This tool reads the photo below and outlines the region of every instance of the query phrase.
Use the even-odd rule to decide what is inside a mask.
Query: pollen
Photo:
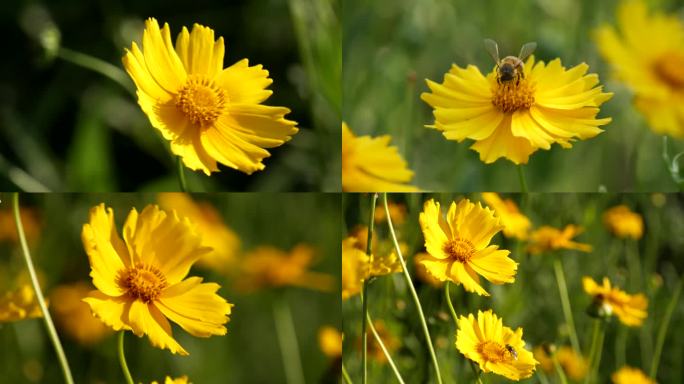
[[[224,110],[227,99],[225,92],[214,83],[214,81],[203,75],[189,75],[185,83],[178,93],[176,99],[176,105],[178,109],[184,113],[193,124],[203,128],[211,125],[221,114]]]
[[[684,89],[684,65],[684,55],[680,53],[668,53],[657,59],[653,65],[653,68],[658,78],[669,86],[674,89]]]
[[[534,86],[524,78],[517,81],[510,81],[495,85],[492,103],[497,109],[504,113],[514,112],[521,109],[528,110],[534,103]]]
[[[498,363],[506,361],[511,359],[512,357],[509,351],[505,347],[505,346],[493,341],[488,340],[479,343],[476,347],[476,351],[481,355],[483,359],[489,362],[494,363]]]
[[[145,303],[149,303],[156,300],[167,285],[167,280],[161,271],[155,267],[151,265],[141,263],[120,272],[118,281],[120,286],[125,289],[130,297],[141,300]]]
[[[468,262],[472,256],[474,254],[475,250],[471,242],[465,239],[456,238],[448,241],[444,245],[444,252],[448,255],[450,259],[456,260],[462,263]]]

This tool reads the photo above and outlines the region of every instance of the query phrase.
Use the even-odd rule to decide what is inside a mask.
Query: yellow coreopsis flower
[[[573,380],[579,381],[585,377],[588,372],[588,361],[582,356],[576,353],[571,347],[565,346],[560,346],[555,353],[558,361],[566,375]],[[542,346],[534,348],[533,353],[534,357],[539,363],[541,367],[544,371],[549,373],[554,371],[554,368],[552,359],[546,352]]]
[[[418,191],[417,187],[407,185],[413,177],[413,173],[407,166],[406,162],[399,153],[397,148],[389,145],[391,137],[387,135],[374,138],[367,136],[355,136],[344,121],[342,127],[342,190],[349,192],[411,192]]]
[[[101,204],[90,209],[89,222],[83,225],[82,241],[90,262],[92,281],[96,288],[84,300],[98,318],[115,330],[130,330],[139,337],[146,334],[153,346],[183,355],[189,354],[173,337],[169,319],[194,336],[203,337],[226,334],[225,323],[229,321],[232,305],[216,293],[220,286],[214,283],[202,283],[202,278],[196,277],[185,278],[193,264],[211,249],[200,247],[201,240],[188,219],[180,219],[174,210],[168,214],[152,204],[145,207],[140,214],[133,207],[123,227],[123,241],[119,236],[115,226],[113,210]]]
[[[536,254],[563,249],[577,250],[584,252],[592,252],[592,245],[572,241],[573,238],[582,232],[582,228],[571,224],[567,226],[562,230],[549,226],[543,226],[532,232],[529,238],[528,253]]]
[[[522,328],[517,328],[515,332],[510,328],[503,325],[502,319],[496,316],[490,309],[484,312],[478,311],[477,318],[471,313],[468,317],[462,316],[458,319],[458,329],[456,337],[456,346],[459,352],[471,360],[477,363],[482,371],[486,373],[491,372],[515,381],[530,377],[533,373],[538,362],[534,358],[531,352],[525,349],[525,343],[522,339],[523,332]]]
[[[388,274],[402,272],[401,262],[399,260],[393,242],[384,240],[382,241],[378,240],[377,233],[372,240],[371,254],[368,269],[365,274],[365,278],[376,276],[380,276]],[[356,242],[354,242],[354,246],[365,253],[367,249],[368,227],[364,226],[357,226],[349,233],[356,238]],[[405,255],[408,250],[408,245],[404,242],[399,240],[400,251]]]
[[[480,160],[488,164],[503,156],[516,164],[527,164],[530,155],[540,148],[548,151],[555,142],[565,148],[571,148],[571,142],[577,139],[589,139],[603,131],[598,127],[610,123],[610,118],[596,119],[600,105],[612,97],[612,93],[603,93],[596,74],[586,74],[589,65],[583,63],[569,69],[562,66],[560,59],[553,60],[547,64],[530,57],[524,65],[524,77],[518,81],[498,82],[496,69],[484,76],[477,67],[470,65],[464,69],[454,64],[445,76],[442,84],[427,80],[431,93],[423,93],[420,98],[434,108],[435,124],[427,127],[440,130],[447,139],[461,142],[467,138],[476,141],[470,148],[480,153]]]
[[[52,306],[56,321],[58,325],[64,332],[67,335],[82,345],[92,345],[96,344],[111,333],[111,329],[105,325],[93,315],[88,305],[82,300],[90,294],[91,289],[87,283],[83,282],[76,282],[76,283],[60,285],[53,289],[50,295]]]
[[[166,376],[164,383],[165,384],[193,384],[187,380],[189,380],[187,376],[182,376],[178,378],[172,378],[168,376]],[[158,384],[158,381],[154,381],[150,384]]]
[[[502,200],[499,195],[495,193],[483,193],[482,196],[487,205],[491,207],[500,218],[504,227],[503,232],[506,237],[523,240],[527,239],[528,233],[531,226],[530,220],[523,214],[519,210],[515,202],[509,199]]]
[[[32,287],[30,284],[23,284],[18,289],[4,293],[0,298],[0,323],[6,322],[10,322],[33,318],[42,317],[42,312]]]
[[[342,333],[338,331],[335,327],[329,326],[324,326],[319,329],[318,336],[318,340],[320,348],[324,355],[331,358],[338,358],[342,356],[342,347],[343,337]]]
[[[419,261],[426,267],[427,271],[440,281],[450,280],[458,284],[462,284],[466,291],[488,296],[487,292],[480,284],[479,274],[494,284],[514,283],[517,265],[509,256],[509,250],[499,250],[497,245],[490,245],[490,241],[495,234],[503,229],[500,219],[494,216],[494,212],[488,208],[483,208],[480,203],[475,204],[464,198],[458,204],[452,202],[445,220],[440,211],[440,204],[431,199],[425,203],[419,219],[425,241],[425,246],[430,256]]]
[[[214,41],[214,30],[195,23],[190,33],[184,26],[173,46],[168,23],[161,30],[156,19],[146,19],[141,51],[135,42],[123,57],[124,67],[137,86],[138,102],[152,124],[170,143],[171,151],[182,158],[185,166],[193,170],[202,170],[206,175],[218,171],[217,162],[248,174],[265,168],[262,160],[271,155],[265,148],[277,147],[288,141],[297,132],[296,123],[283,117],[291,111],[286,108],[261,105],[273,92],[265,89],[273,82],[261,65],[250,67],[246,58],[227,68],[223,69],[224,43],[222,36]]]
[[[585,276],[582,281],[585,292],[593,297],[595,303],[606,315],[615,314],[624,325],[635,327],[641,326],[648,315],[647,313],[648,299],[642,294],[630,295],[616,287],[612,287],[608,278],[604,277],[602,285],[598,285],[591,277]]]
[[[236,261],[237,255],[240,249],[240,239],[230,228],[226,226],[221,216],[211,204],[202,202],[195,202],[189,195],[181,193],[163,193],[158,195],[158,201],[162,208],[168,210],[175,209],[179,215],[187,217],[196,227],[197,231],[202,237],[202,246],[208,247],[213,250],[199,259],[197,264],[221,272],[228,273]]]
[[[603,221],[608,230],[618,237],[625,238],[640,239],[643,234],[643,227],[644,225],[642,216],[632,211],[625,205],[620,205],[608,209],[603,215]]]
[[[615,372],[611,375],[611,379],[614,384],[656,384],[655,380],[652,380],[640,369],[627,366],[622,366],[619,370]]]
[[[636,108],[644,114],[654,132],[684,139],[684,114],[681,107],[684,103],[684,74],[681,69],[684,65],[684,24],[676,14],[666,15],[661,12],[654,12],[650,14],[644,1],[623,1],[617,11],[618,31],[613,26],[605,25],[597,29],[595,35],[600,53],[611,65],[616,77],[624,82],[634,91]]]

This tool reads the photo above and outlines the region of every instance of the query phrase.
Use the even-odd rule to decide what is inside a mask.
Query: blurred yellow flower
[[[443,282],[433,276],[427,269],[422,260],[428,259],[428,261],[431,257],[428,253],[424,252],[419,252],[413,257],[416,276],[419,280],[432,286],[438,288],[442,286]]]
[[[582,356],[576,353],[571,347],[565,346],[560,346],[555,353],[559,363],[566,375],[574,381],[579,381],[585,377],[588,372],[588,361]],[[554,371],[553,362],[551,358],[546,352],[543,347],[539,346],[533,349],[534,356],[544,371],[549,373]]]
[[[511,253],[506,250],[499,250],[497,245],[490,245],[490,241],[495,234],[503,229],[500,219],[494,216],[494,212],[488,208],[483,208],[480,203],[475,204],[464,198],[456,204],[452,202],[445,220],[440,211],[440,204],[431,199],[425,203],[419,219],[425,241],[425,246],[429,255],[418,262],[425,266],[428,272],[441,281],[450,280],[457,284],[462,284],[466,291],[489,296],[486,290],[481,286],[478,274],[494,284],[514,283],[517,264],[507,256]]]
[[[372,241],[369,270],[365,274],[366,278],[374,276],[380,276],[392,273],[397,273],[402,272],[402,268],[394,246],[393,242],[389,241],[379,241],[376,233]],[[356,242],[352,244],[365,254],[367,245],[368,228],[365,226],[357,226],[349,233],[356,238]],[[400,240],[399,245],[402,255],[407,253],[408,249],[408,245],[404,242]]]
[[[296,123],[283,117],[291,111],[286,108],[261,105],[273,92],[265,89],[273,82],[261,65],[250,67],[246,58],[223,70],[224,42],[221,36],[215,42],[213,29],[195,23],[190,34],[184,26],[173,47],[168,23],[162,29],[153,17],[145,21],[142,52],[134,41],[123,57],[124,67],[136,85],[139,105],[148,117],[152,126],[159,130],[165,139],[170,141],[171,151],[182,158],[185,166],[193,170],[202,170],[206,175],[218,171],[217,162],[248,174],[265,168],[262,160],[271,155],[265,148],[277,147],[290,140],[292,135],[297,133]]]
[[[515,202],[510,199],[503,200],[497,193],[483,193],[482,196],[486,204],[492,208],[500,219],[504,226],[503,231],[504,235],[509,238],[516,238],[522,240],[527,239],[528,233],[531,226],[530,220],[523,214],[519,210]]]
[[[642,294],[630,295],[616,287],[612,287],[608,278],[604,277],[602,285],[598,285],[591,277],[585,276],[582,281],[585,292],[593,297],[595,305],[601,309],[606,315],[615,314],[624,325],[635,327],[641,326],[648,315],[647,313],[648,299]]]
[[[123,241],[119,236],[115,226],[113,210],[101,204],[90,209],[89,223],[83,224],[82,241],[90,262],[92,281],[96,288],[84,300],[98,318],[115,330],[130,330],[139,337],[147,334],[153,346],[183,355],[189,354],[173,337],[169,319],[194,336],[207,337],[214,335],[225,335],[227,331],[223,324],[228,323],[232,305],[215,293],[221,287],[214,283],[202,283],[202,278],[191,277],[184,280],[193,264],[210,249],[201,247],[199,237],[188,219],[181,220],[174,210],[167,214],[156,206],[148,204],[139,215],[136,209],[131,209],[123,228]]]
[[[182,376],[178,378],[174,379],[168,376],[166,376],[164,383],[165,384],[193,384],[187,380],[189,380],[187,376]],[[150,384],[158,384],[158,382],[154,381]]]
[[[24,230],[27,241],[30,244],[36,243],[40,235],[40,220],[38,212],[34,208],[21,207],[20,212],[20,217]],[[12,210],[8,209],[2,209],[0,212],[0,242],[7,241],[14,242],[18,242],[16,227]]]
[[[628,366],[622,366],[618,371],[614,372],[611,376],[612,382],[615,384],[656,384],[656,382],[648,377],[644,372],[637,368],[633,368]]]
[[[595,35],[599,50],[604,59],[610,63],[617,78],[625,82],[634,91],[636,107],[643,113],[654,132],[684,139],[684,114],[681,107],[684,103],[684,29],[684,24],[676,14],[666,15],[661,12],[654,12],[649,15],[646,3],[634,0],[622,2],[617,12],[618,28],[619,32],[612,26],[604,25],[597,29]]]
[[[78,282],[74,283],[60,285],[53,289],[50,295],[50,299],[53,304],[52,309],[57,324],[64,332],[68,336],[83,345],[95,345],[111,333],[111,329],[103,324],[103,322],[94,317],[88,305],[83,300],[88,295],[91,290],[90,286],[84,282]]]
[[[241,259],[240,275],[235,285],[238,289],[249,292],[266,287],[296,286],[306,288],[323,291],[331,291],[335,289],[335,280],[331,275],[307,270],[315,260],[315,248],[305,244],[298,244],[289,253],[272,246],[261,246],[253,250]]]
[[[480,153],[480,160],[488,164],[503,156],[516,164],[527,164],[530,155],[540,148],[548,150],[554,142],[567,149],[575,139],[589,139],[603,131],[598,127],[610,123],[610,118],[596,119],[600,105],[612,97],[612,93],[603,93],[596,74],[586,75],[588,65],[583,63],[568,70],[561,65],[560,59],[553,60],[547,64],[530,57],[525,64],[525,77],[515,82],[498,82],[496,69],[484,76],[477,67],[470,65],[464,69],[454,64],[444,76],[444,82],[439,84],[430,80],[425,80],[432,93],[423,93],[420,98],[434,108],[435,124],[427,127],[441,131],[446,139],[461,142],[467,138],[476,141],[470,148]]]
[[[6,322],[10,322],[33,318],[42,317],[42,312],[32,287],[30,284],[22,284],[18,289],[6,292],[0,297],[0,323]]]
[[[640,239],[643,234],[643,219],[640,215],[632,211],[625,205],[618,205],[607,210],[603,215],[603,221],[608,230],[612,232],[616,236],[622,238]]]
[[[166,210],[175,210],[181,216],[187,217],[192,224],[196,226],[196,231],[201,234],[202,246],[212,248],[212,251],[204,255],[198,260],[197,265],[213,269],[219,272],[228,273],[232,271],[240,249],[240,240],[236,233],[226,226],[220,214],[211,204],[204,202],[195,202],[189,195],[181,193],[163,193],[158,195],[157,199],[161,207]]]
[[[582,232],[582,228],[571,224],[566,226],[563,230],[548,226],[543,226],[533,231],[530,235],[527,249],[531,254],[536,254],[563,249],[577,250],[584,252],[592,252],[592,245],[572,241],[571,239],[578,235]]]
[[[397,147],[389,146],[391,137],[387,135],[374,138],[367,136],[356,136],[343,121],[342,126],[342,190],[349,192],[411,192],[418,191],[417,187],[407,185],[413,177],[413,173],[407,166],[406,162],[399,153]]]
[[[405,222],[407,215],[406,206],[402,204],[391,202],[388,201],[388,207],[392,221],[393,225],[397,226],[401,225]],[[384,205],[378,205],[375,210],[374,215],[374,219],[375,223],[381,223],[387,221]]]
[[[365,252],[365,246],[359,240],[359,235],[345,238],[342,242],[342,298],[346,300],[350,297],[360,293],[364,281],[371,277],[375,277],[393,273],[397,273],[402,272],[401,264],[396,253],[393,249],[381,252],[375,253],[369,257]],[[399,246],[407,247],[404,243]],[[406,251],[406,247],[402,251]]]
[[[324,355],[331,358],[338,358],[342,356],[342,345],[343,337],[342,333],[338,331],[335,327],[329,326],[324,326],[319,329],[318,336],[318,340],[320,348]]]
[[[522,328],[517,328],[515,332],[510,328],[502,325],[502,319],[493,314],[492,309],[484,312],[478,311],[477,318],[471,313],[468,317],[462,316],[458,319],[458,329],[456,337],[456,346],[459,352],[469,359],[477,363],[482,371],[486,373],[491,372],[515,381],[530,377],[533,373],[538,362],[534,358],[531,352],[525,349],[525,343],[522,339],[523,332]]]
[[[400,340],[387,328],[382,320],[374,320],[373,325],[375,329],[390,355],[401,346]],[[383,351],[369,327],[367,328],[367,338],[368,342],[367,347],[367,354],[369,359],[372,359],[381,364],[387,363],[388,360]],[[360,336],[357,340],[356,346],[359,351],[362,347],[362,341]]]

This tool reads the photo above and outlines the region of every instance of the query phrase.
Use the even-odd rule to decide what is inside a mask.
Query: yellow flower
[[[483,208],[479,203],[475,204],[464,198],[458,204],[452,202],[445,220],[440,211],[440,204],[431,199],[425,203],[419,219],[429,256],[420,261],[433,276],[441,281],[449,280],[463,285],[466,291],[489,296],[485,289],[481,286],[478,274],[494,284],[513,283],[518,264],[507,256],[511,253],[506,250],[499,250],[497,245],[489,245],[493,236],[504,228],[500,221],[489,208]]]
[[[33,318],[42,317],[42,312],[32,287],[30,284],[23,284],[18,289],[4,293],[0,298],[0,323],[6,322],[10,322]]]
[[[356,136],[343,121],[342,126],[342,190],[349,192],[410,192],[419,191],[416,187],[406,184],[412,179],[413,173],[407,166],[406,162],[399,153],[397,148],[389,145],[391,137],[387,135],[374,138],[367,136]]]
[[[618,9],[617,16],[619,33],[612,26],[604,25],[597,29],[595,35],[600,54],[611,64],[617,78],[625,82],[634,92],[636,106],[645,116],[653,131],[684,139],[684,114],[681,107],[684,103],[684,36],[684,25],[676,14],[666,15],[661,12],[653,12],[650,16],[646,5],[641,1],[624,1]]]
[[[245,256],[241,262],[241,274],[236,284],[239,289],[248,292],[264,287],[296,286],[323,291],[330,291],[334,289],[334,278],[327,274],[307,270],[315,259],[315,249],[307,244],[298,244],[289,253],[271,246],[261,246],[255,249]]]
[[[533,374],[535,367],[538,363],[534,358],[531,352],[525,349],[525,343],[522,339],[523,332],[522,328],[517,328],[515,332],[510,328],[502,325],[502,319],[496,316],[490,309],[484,312],[478,311],[477,319],[472,313],[468,317],[462,316],[458,319],[458,329],[456,337],[456,348],[467,358],[477,363],[482,371],[486,373],[491,372],[515,381],[529,377]]]
[[[527,248],[529,253],[536,254],[563,249],[577,250],[584,252],[592,252],[592,245],[571,241],[571,239],[582,232],[582,228],[571,224],[566,226],[563,230],[548,226],[543,226],[532,232],[529,239],[530,242]]]
[[[377,232],[372,240],[372,244],[369,268],[365,274],[365,278],[376,276],[380,276],[388,274],[402,272],[402,268],[394,246],[393,242],[389,241],[378,241]],[[356,239],[354,246],[365,253],[367,245],[368,228],[365,226],[357,226],[351,233]],[[399,245],[402,255],[407,253],[408,249],[408,245],[404,242],[400,240]]]
[[[371,277],[375,277],[393,273],[397,273],[402,272],[401,264],[394,250],[374,254],[369,257],[365,252],[365,246],[360,242],[358,234],[363,231],[357,231],[357,236],[350,236],[342,240],[342,298],[346,300],[350,297],[360,293],[362,287],[363,281]],[[406,244],[400,244],[400,247],[406,247]]]
[[[197,264],[221,272],[228,273],[235,262],[240,248],[240,239],[230,228],[226,226],[221,216],[211,204],[203,202],[195,202],[189,195],[181,193],[163,193],[158,195],[158,202],[163,209],[174,210],[181,216],[187,217],[196,227],[197,232],[201,234],[202,240],[202,246],[212,248],[212,251],[204,255],[198,260]]]
[[[566,375],[575,381],[579,381],[585,377],[588,371],[588,362],[584,357],[576,353],[571,347],[565,346],[560,346],[556,352],[556,357]],[[540,346],[533,349],[533,353],[535,358],[539,363],[542,369],[547,372],[553,372],[554,370],[553,362],[551,358],[545,351],[543,347]]]
[[[650,379],[644,372],[639,369],[627,366],[623,366],[616,372],[611,375],[612,382],[615,384],[656,384],[656,382]]]
[[[320,348],[323,354],[331,358],[338,358],[342,356],[342,344],[343,338],[342,334],[335,328],[331,326],[324,326],[319,329],[318,336],[318,340]]]
[[[191,384],[188,380],[188,376],[184,376],[174,379],[168,376],[166,376],[164,383],[165,384]],[[154,381],[150,384],[158,384],[158,382]]]
[[[98,343],[105,337],[111,333],[111,329],[106,326],[93,315],[88,305],[83,302],[83,298],[87,297],[91,290],[87,283],[81,282],[61,285],[53,289],[50,295],[54,316],[57,323],[64,333],[82,345],[93,345]]]
[[[147,115],[152,125],[169,141],[172,152],[182,158],[185,166],[193,170],[201,170],[207,175],[218,170],[217,162],[248,174],[265,168],[262,160],[270,155],[266,148],[277,147],[290,140],[291,136],[297,132],[296,123],[283,118],[290,110],[286,108],[261,105],[273,92],[265,89],[273,82],[261,65],[250,67],[246,58],[223,70],[224,42],[221,36],[215,42],[213,29],[195,23],[191,33],[184,26],[173,47],[168,23],[161,30],[156,19],[146,19],[142,52],[134,41],[123,57],[124,67],[135,83],[140,107]]]
[[[28,244],[34,244],[38,239],[40,235],[40,219],[37,211],[32,208],[22,207],[20,210],[20,217]],[[13,211],[9,209],[4,209],[0,211],[0,242],[5,241],[18,242],[18,238],[16,230]]]
[[[607,314],[615,314],[623,324],[634,327],[641,326],[647,317],[647,313],[648,299],[642,294],[630,295],[616,287],[612,287],[608,278],[604,277],[602,285],[598,285],[591,277],[585,276],[582,281],[585,292],[593,297],[595,304],[601,308]]]
[[[407,215],[406,206],[402,204],[392,202],[388,202],[388,207],[392,221],[393,225],[396,226],[403,224],[405,222]],[[374,219],[375,223],[381,223],[387,221],[384,205],[380,204],[376,208],[374,214]]]
[[[523,214],[519,210],[515,202],[509,199],[502,200],[497,193],[483,193],[482,196],[487,205],[494,209],[495,213],[499,216],[504,226],[503,231],[504,235],[509,238],[516,238],[522,240],[527,239],[528,234],[531,224],[530,220]]]
[[[618,237],[625,238],[640,239],[643,234],[643,220],[641,215],[631,211],[626,205],[618,205],[607,210],[603,215],[603,220],[604,224],[608,229],[610,231]]]
[[[413,257],[416,276],[418,279],[436,288],[442,287],[443,282],[436,278],[428,271],[426,267],[422,260],[430,259],[431,257],[428,253],[424,252],[420,252]]]
[[[140,338],[146,333],[153,346],[183,355],[189,354],[173,337],[169,319],[194,336],[207,337],[214,335],[225,335],[227,331],[223,324],[229,321],[232,306],[216,293],[220,286],[214,283],[202,283],[202,278],[192,277],[185,279],[192,265],[204,254],[210,250],[200,246],[200,238],[187,219],[181,220],[174,211],[168,214],[153,205],[148,205],[140,214],[132,208],[123,227],[123,241],[119,236],[115,226],[113,210],[101,204],[90,209],[89,222],[83,225],[82,241],[90,262],[92,280],[97,290],[91,291],[85,301],[97,317],[115,330],[130,330]]]
[[[540,148],[548,151],[555,142],[567,149],[575,139],[589,139],[603,131],[598,127],[610,123],[610,118],[596,119],[601,104],[612,97],[612,93],[603,93],[596,74],[585,75],[589,67],[585,62],[566,71],[559,58],[546,64],[531,57],[525,62],[525,77],[517,82],[497,82],[496,69],[484,76],[477,67],[470,65],[464,69],[453,64],[442,84],[427,80],[431,93],[423,93],[420,98],[434,108],[435,125],[426,127],[440,130],[447,139],[461,142],[467,138],[476,141],[470,148],[480,153],[480,160],[488,164],[503,156],[516,164],[527,164],[530,155]]]

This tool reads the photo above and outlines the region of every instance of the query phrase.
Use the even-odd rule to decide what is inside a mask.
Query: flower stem
[[[286,377],[286,384],[304,384],[305,382],[295,328],[290,309],[284,297],[279,297],[274,302],[273,309],[276,328],[276,332],[280,348]]]
[[[362,302],[362,380],[362,384],[367,384],[367,331],[368,307],[367,302],[368,298],[367,294],[368,286],[368,276],[365,276],[363,283]],[[370,258],[372,253],[372,245],[374,226],[374,214],[378,196],[378,193],[373,193],[371,197],[371,203],[369,209],[369,221],[367,235],[366,253],[368,257],[369,264],[371,262]]]
[[[426,342],[429,350],[438,384],[442,384],[442,380],[438,363],[429,332],[424,314],[417,294],[412,282],[396,236],[393,226],[387,200],[387,193],[383,193],[383,202],[386,214],[387,222],[393,243],[401,264],[404,277],[412,296],[413,300],[418,312]]]
[[[519,164],[517,167],[521,191],[523,193],[528,193],[528,189],[525,176],[524,169],[522,164]]]
[[[446,280],[444,290],[447,303],[452,317],[456,325],[458,326],[458,318],[452,303],[450,296],[450,282]]]
[[[29,251],[28,246],[20,216],[19,199],[19,194],[16,192],[12,194],[12,203],[15,223],[22,251],[34,291],[43,316],[44,323],[57,354],[63,373],[65,382],[69,384],[74,383],[68,362],[51,317],[46,304]]]
[[[119,68],[107,62],[92,56],[65,48],[60,47],[57,55],[61,58],[71,63],[93,71],[105,76],[119,84],[136,98],[135,90],[131,86],[132,84],[125,72]]]
[[[592,341],[590,349],[589,366],[588,374],[586,375],[584,383],[587,384],[595,382],[594,378],[598,369],[600,363],[605,332],[604,324],[602,319],[595,319],[592,335]]]
[[[469,362],[475,376],[476,380],[478,384],[483,384],[481,377],[481,375],[482,371],[478,369],[473,361],[468,359]]]
[[[618,327],[617,334],[615,340],[615,359],[616,369],[618,369],[624,365],[626,360],[626,351],[627,339],[628,335],[626,327]]]
[[[124,350],[124,339],[125,331],[119,331],[118,342],[118,354],[120,365],[122,370],[127,384],[134,384],[134,381],[132,377],[126,362]]]
[[[347,371],[343,362],[341,362],[341,367],[342,373],[343,379],[344,377],[345,384],[353,384],[351,379]]]
[[[581,355],[581,351],[579,341],[574,323],[574,320],[572,314],[567,287],[564,275],[562,263],[561,259],[557,257],[554,261],[554,269],[561,299],[561,302],[565,319],[569,329],[571,344],[576,352]]]
[[[665,315],[660,325],[658,332],[655,352],[652,359],[649,375],[651,379],[655,379],[658,369],[660,358],[665,341],[665,339],[670,321],[675,308],[678,302],[684,283],[684,278],[680,277],[678,284],[666,310]]]
[[[535,370],[541,384],[549,384],[549,380],[542,368],[539,368]]]
[[[368,326],[373,334],[376,341],[379,345],[383,352],[395,376],[399,383],[404,384],[403,379],[399,372],[397,367],[390,354],[383,342],[380,336],[377,332],[373,325],[371,317],[369,313],[366,313]]]
[[[180,156],[176,156],[177,169],[179,181],[181,192],[188,192],[187,182],[186,179],[184,171],[184,166],[182,160]]]
[[[558,360],[556,353],[554,352],[552,355],[552,361],[560,380],[561,384],[567,384],[567,378]]]

